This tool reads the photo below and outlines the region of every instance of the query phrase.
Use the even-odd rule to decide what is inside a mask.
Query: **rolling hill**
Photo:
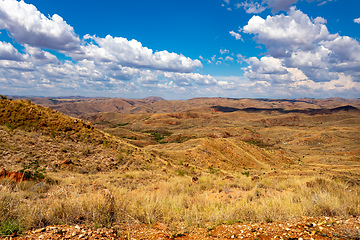
[[[85,226],[94,227],[89,236],[99,236],[100,232],[123,239],[148,236],[153,233],[155,238],[163,236],[188,239],[192,236],[208,239],[218,236],[231,237],[226,229],[233,229],[236,236],[241,237],[244,232],[270,238],[280,233],[288,237],[320,238],[326,235],[345,239],[356,234],[360,212],[360,122],[359,99],[307,99],[287,100],[200,98],[183,101],[168,101],[154,97],[136,100],[122,99],[88,99],[76,97],[69,99],[38,98],[33,100],[49,107],[34,104],[32,100],[0,100],[0,168],[17,171],[36,162],[46,170],[44,180],[15,183],[8,179],[0,179],[0,235],[18,234],[30,229],[38,229],[27,233],[35,238],[81,236],[78,230],[87,231]],[[249,225],[254,226],[267,226],[266,233],[259,228],[243,231]],[[290,230],[285,231],[281,225],[286,223]],[[109,230],[99,230],[102,226]]]

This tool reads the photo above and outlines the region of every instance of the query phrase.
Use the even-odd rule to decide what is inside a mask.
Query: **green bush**
[[[28,164],[24,164],[24,166],[22,170],[19,171],[24,174],[24,178],[27,179],[40,180],[44,179],[45,169],[46,168],[40,168],[40,166],[38,160],[34,160],[34,161]]]
[[[21,222],[7,220],[3,223],[1,223],[0,228],[0,235],[5,236],[13,235],[17,235],[21,233],[24,229],[24,228]]]

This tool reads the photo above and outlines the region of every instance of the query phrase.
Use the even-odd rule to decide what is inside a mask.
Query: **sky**
[[[100,1],[86,0],[64,0],[60,1],[38,0],[0,0],[0,94],[7,95],[56,97],[64,96],[141,98],[151,96],[158,96],[169,100],[186,99],[198,97],[261,98],[327,98],[331,97],[360,98],[360,0],[143,0],[104,0]]]

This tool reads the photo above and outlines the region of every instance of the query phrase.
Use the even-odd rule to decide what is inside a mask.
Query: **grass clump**
[[[0,224],[0,236],[14,236],[18,235],[22,233],[24,229],[22,224],[21,222],[6,220],[6,221]]]

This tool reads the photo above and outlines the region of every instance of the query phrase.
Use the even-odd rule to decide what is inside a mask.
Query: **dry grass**
[[[198,226],[211,227],[216,224],[239,222],[268,222],[285,220],[307,216],[328,216],[347,217],[360,215],[360,188],[356,186],[350,187],[345,183],[325,178],[315,177],[302,178],[293,176],[285,179],[278,179],[274,177],[255,180],[240,174],[228,180],[213,174],[209,175],[203,174],[196,183],[192,182],[191,178],[187,176],[178,176],[167,179],[160,175],[153,175],[153,181],[146,181],[150,173],[139,172],[125,173],[121,173],[89,175],[63,175],[63,180],[57,183],[47,181],[39,183],[25,182],[18,185],[6,180],[2,180],[0,192],[0,224],[4,225],[10,222],[20,223],[24,229],[40,227],[52,224],[77,224],[82,223],[98,226],[110,226],[115,223],[132,222],[151,224],[157,222],[162,222],[174,229],[185,226]]]
[[[45,108],[35,105],[28,101],[13,101],[1,100],[0,105],[0,151],[3,157],[0,165],[17,171],[22,163],[39,159],[42,166],[52,167],[55,172],[48,172],[45,182],[25,182],[17,184],[5,179],[0,181],[0,234],[4,235],[53,224],[84,224],[96,226],[110,226],[116,223],[148,223],[163,222],[174,230],[184,226],[202,226],[210,228],[220,223],[249,222],[266,222],[279,221],[306,216],[328,216],[347,217],[360,215],[360,196],[358,155],[359,151],[359,122],[358,113],[339,113],[323,116],[308,116],[300,113],[298,118],[286,118],[278,113],[266,115],[251,113],[213,113],[206,109],[188,117],[180,115],[158,114],[140,116],[122,115],[127,120],[118,125],[114,121],[115,131],[120,131],[155,145],[141,148],[128,144],[120,139],[92,128],[86,123]],[[60,162],[69,158],[73,163],[70,167]],[[181,123],[172,125],[172,120]],[[198,180],[191,180],[196,176]]]
[[[116,169],[128,170],[133,168],[137,169],[142,168],[157,168],[160,160],[156,156],[137,147],[129,144],[117,138],[93,128],[90,124],[82,120],[73,118],[47,108],[33,104],[29,101],[12,101],[2,99],[0,103],[0,153],[2,157],[0,161],[0,167],[4,167],[8,170],[20,170],[22,166],[36,160],[43,166],[48,167],[56,171],[64,168],[70,171],[76,171],[82,173],[94,173],[100,171],[110,171]],[[65,165],[60,163],[65,160],[70,160],[71,164]]]

